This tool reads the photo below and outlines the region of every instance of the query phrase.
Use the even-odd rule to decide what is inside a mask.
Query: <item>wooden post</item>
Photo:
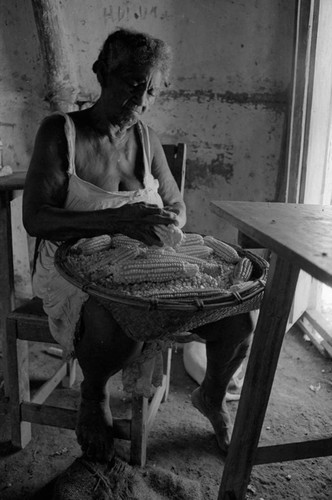
[[[297,0],[296,5],[296,19],[293,64],[293,73],[292,92],[287,143],[286,173],[285,184],[285,201],[289,203],[297,203],[302,202],[300,198],[301,180],[303,180],[305,175],[308,135],[309,134],[308,123],[312,101],[313,76],[314,68],[314,57],[316,45],[317,33],[317,24],[319,8],[319,0]]]
[[[2,339],[5,329],[5,319],[8,313],[14,307],[14,287],[13,264],[13,258],[11,248],[12,235],[10,203],[12,198],[12,191],[0,191],[0,249],[1,253],[0,266],[0,278],[1,282],[0,295],[0,335]]]
[[[32,4],[39,38],[44,61],[47,78],[47,93],[45,98],[50,104],[52,111],[60,110],[65,111],[71,111],[77,109],[76,102],[79,89],[78,88],[76,72],[70,59],[69,55],[71,52],[66,42],[66,34],[64,28],[65,23],[62,15],[60,3],[52,0],[32,0]]]
[[[9,176],[4,176],[0,178],[0,281],[1,285],[0,290],[0,341],[2,344],[4,369],[4,373],[7,373],[6,368],[7,363],[6,344],[3,340],[6,329],[6,320],[7,314],[15,307],[14,286],[13,253],[12,244],[11,204],[15,190],[21,190],[24,184],[25,174],[19,173],[15,173]],[[5,393],[8,397],[8,386],[7,379],[5,376]]]

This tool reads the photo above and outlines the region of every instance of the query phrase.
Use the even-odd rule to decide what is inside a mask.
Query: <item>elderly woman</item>
[[[76,430],[78,441],[87,457],[101,462],[111,460],[114,455],[112,418],[107,390],[107,382],[111,376],[129,364],[140,352],[142,345],[127,337],[110,313],[93,298],[64,280],[54,268],[54,253],[60,242],[75,238],[92,237],[104,234],[121,233],[140,240],[149,245],[161,244],[154,228],[172,224],[183,227],[186,221],[185,205],[169,168],[160,142],[152,129],[143,124],[141,118],[154,102],[163,85],[167,85],[171,58],[170,49],[164,42],[141,33],[120,29],[108,36],[93,68],[101,87],[100,97],[91,108],[66,114],[57,112],[43,121],[38,132],[24,191],[23,216],[26,230],[39,241],[33,282],[36,295],[42,299],[44,308],[48,316],[51,333],[64,348],[75,353],[84,376],[81,386],[81,399]],[[193,405],[209,419],[215,431],[220,448],[226,452],[231,433],[231,425],[224,398],[228,382],[245,356],[252,327],[250,315],[244,314],[197,328],[196,333],[206,340],[207,360],[207,373],[201,386],[192,396]]]

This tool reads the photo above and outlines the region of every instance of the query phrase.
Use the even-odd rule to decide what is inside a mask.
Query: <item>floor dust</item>
[[[260,444],[272,444],[331,436],[332,422],[332,362],[321,355],[310,342],[306,342],[294,327],[286,336],[283,347],[267,412],[263,427]],[[161,467],[185,478],[199,480],[205,500],[217,500],[224,462],[220,454],[209,422],[191,405],[190,394],[198,386],[184,371],[181,347],[173,355],[170,397],[167,402],[162,404],[149,437],[148,465]],[[10,445],[9,416],[2,413],[0,437],[0,500],[34,499],[45,500],[50,498],[50,482],[71,464],[80,453],[73,431],[33,425],[33,439],[24,450],[14,451]],[[247,493],[247,500],[332,500],[332,456],[258,466],[253,468]],[[58,361],[43,351],[43,346],[31,349],[31,375],[33,379],[32,389],[40,384],[49,371]],[[75,393],[70,392],[66,389],[59,389],[53,397],[53,403],[60,399],[70,407],[78,407],[78,382]],[[127,397],[122,393],[120,379],[115,379],[113,385],[114,395],[124,403]],[[117,441],[118,453],[125,458],[128,454],[128,446],[123,442]],[[228,402],[229,408],[234,417],[238,402]]]

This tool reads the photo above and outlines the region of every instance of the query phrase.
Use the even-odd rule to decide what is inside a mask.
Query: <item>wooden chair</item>
[[[8,393],[8,410],[10,414],[11,426],[11,439],[14,446],[21,449],[25,447],[31,439],[31,423],[74,429],[76,424],[76,410],[45,404],[46,400],[62,380],[68,387],[72,386],[75,379],[76,360],[63,361],[60,367],[52,377],[44,383],[34,395],[30,398],[29,361],[29,355],[28,342],[56,343],[51,335],[49,330],[47,317],[43,310],[41,300],[35,297],[16,309],[7,315],[4,345],[7,359],[6,366],[6,385]],[[146,459],[147,438],[160,404],[168,398],[171,361],[171,348],[165,354],[164,372],[162,386],[157,389],[151,401],[145,397],[134,394],[131,401],[132,413],[131,419],[114,419],[114,433],[116,438],[130,440],[130,463],[144,466]],[[164,150],[170,167],[182,193],[184,189],[186,154],[186,146],[182,142],[177,145],[164,145]]]

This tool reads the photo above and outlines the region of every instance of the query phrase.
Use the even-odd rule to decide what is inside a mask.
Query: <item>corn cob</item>
[[[197,245],[181,246],[176,247],[176,252],[183,255],[184,254],[202,258],[202,259],[207,258],[213,253],[213,249],[208,246],[199,244]]]
[[[72,251],[86,255],[91,255],[97,252],[110,248],[112,240],[111,235],[102,235],[90,238],[83,238],[79,240],[72,247]]]
[[[205,273],[213,277],[219,276],[222,272],[221,266],[217,263],[212,261],[207,261],[204,259],[191,255],[184,253],[175,253],[173,250],[173,253],[169,251],[165,251],[162,255],[167,255],[172,258],[183,262],[187,262],[192,264],[196,264],[201,272]]]
[[[205,245],[213,249],[216,255],[225,261],[231,263],[237,263],[240,259],[239,255],[234,248],[227,244],[211,236],[205,236],[204,239]]]
[[[116,248],[126,246],[145,246],[142,242],[136,239],[135,239],[123,234],[118,233],[112,236],[112,247]]]
[[[180,244],[183,239],[183,234],[182,230],[173,224],[166,226],[161,225],[157,226],[154,226],[154,230],[160,239],[163,244],[167,246],[174,247]]]
[[[142,255],[146,258],[148,259],[153,258],[159,258],[159,257],[164,255],[171,256],[175,256],[176,254],[175,249],[171,247],[167,246],[161,247],[153,246],[148,247],[144,248],[146,249],[142,249]]]
[[[203,237],[199,234],[195,233],[184,233],[184,235],[183,239],[181,243],[181,246],[194,245],[204,245],[204,241]]]
[[[112,272],[112,266],[119,264],[128,260],[133,259],[139,255],[140,251],[139,247],[128,247],[119,247],[115,249],[110,249],[107,253],[102,259],[95,263],[90,266],[88,270],[92,279],[95,280],[103,278],[111,274]]]
[[[198,265],[199,267],[203,266],[208,263],[207,262],[207,261],[203,259],[190,254],[175,252],[173,253],[169,252],[165,252],[164,256],[165,255],[169,255],[168,256],[181,261],[185,261],[194,264]]]
[[[253,268],[253,264],[252,263],[247,257],[244,257],[235,265],[231,279],[231,280],[233,284],[237,284],[248,281],[250,279],[252,272]]]
[[[142,259],[137,259],[133,261],[130,261],[123,265],[117,266],[114,270],[113,278],[115,283],[123,283],[127,284],[132,283],[138,283],[147,281],[152,282],[158,282],[169,281],[178,278],[190,278],[196,275],[199,269],[197,265],[175,261],[167,257],[159,257],[161,258],[148,260]]]

